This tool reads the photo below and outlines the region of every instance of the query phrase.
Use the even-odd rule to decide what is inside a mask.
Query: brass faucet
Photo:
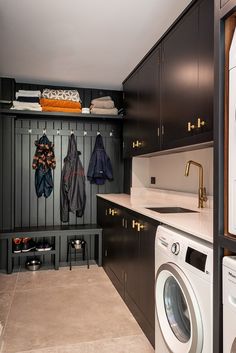
[[[206,188],[203,185],[203,168],[201,164],[192,160],[189,160],[186,165],[185,172],[185,176],[188,176],[189,174],[190,165],[192,164],[198,167],[199,167],[199,181],[198,198],[198,208],[203,208],[204,206],[204,202],[208,201],[207,200],[206,192]]]

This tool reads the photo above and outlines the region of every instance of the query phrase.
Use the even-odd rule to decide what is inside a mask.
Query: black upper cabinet
[[[162,149],[174,148],[207,141],[212,140],[213,103],[213,28],[213,0],[204,0],[198,2],[182,19],[163,41],[163,55],[161,89],[161,114],[164,133],[162,137]]]
[[[123,87],[125,100],[124,102],[125,106],[126,114],[123,128],[124,150],[124,157],[129,157],[134,152],[133,146],[133,142],[139,138],[138,133],[138,120],[139,116],[138,105],[138,71],[136,71],[125,83]]]
[[[213,137],[213,80],[214,4],[214,0],[200,0],[192,6],[134,72],[124,83],[124,95],[126,106],[126,115],[124,119],[124,156],[127,157],[179,147],[210,141]]]
[[[159,127],[160,115],[160,56],[161,52],[158,46],[152,53],[124,84],[124,91],[126,114],[124,121],[124,156],[128,157],[131,155],[138,155],[154,151],[159,150],[160,146],[160,131]]]
[[[165,39],[163,43],[163,56],[161,90],[161,109],[162,123],[164,130],[162,137],[162,145],[163,149],[174,146],[176,146],[176,141],[184,138],[189,135],[186,127],[188,122],[193,119],[193,112],[196,111],[198,92],[198,46],[196,45],[198,38],[198,9],[195,8],[183,18],[183,19],[171,32]]]

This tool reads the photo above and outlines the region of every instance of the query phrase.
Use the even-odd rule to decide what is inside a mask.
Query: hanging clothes
[[[45,198],[49,197],[53,189],[52,169],[55,169],[56,165],[55,157],[54,152],[54,145],[49,140],[45,134],[39,140],[35,141],[36,151],[33,160],[32,166],[35,171],[35,187],[36,193],[38,197],[44,196]]]
[[[103,185],[107,179],[112,181],[113,177],[113,174],[112,167],[110,159],[107,155],[104,146],[102,137],[99,133],[96,138],[94,149],[92,154],[91,157],[88,169],[87,178],[90,182],[90,183],[94,183],[98,185]]]
[[[61,220],[63,222],[69,222],[69,212],[75,213],[77,217],[82,217],[84,213],[85,205],[86,201],[85,188],[85,180],[84,169],[80,160],[79,154],[82,154],[78,151],[74,134],[72,134],[69,139],[67,155],[64,160],[64,164],[61,176],[60,206]]]

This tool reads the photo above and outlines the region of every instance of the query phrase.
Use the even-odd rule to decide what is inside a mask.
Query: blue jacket
[[[107,179],[112,181],[113,177],[113,174],[111,162],[105,151],[102,137],[99,133],[96,138],[94,149],[92,153],[89,165],[87,174],[87,178],[90,182],[92,184],[94,183],[98,185],[103,185]]]

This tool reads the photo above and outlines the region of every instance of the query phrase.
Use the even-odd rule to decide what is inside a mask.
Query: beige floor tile
[[[84,285],[74,286],[70,284],[70,280],[67,279],[68,286],[55,287],[51,284],[42,288],[35,288],[30,290],[18,291],[15,294],[7,324],[4,339],[5,344],[3,352],[8,353],[34,349],[73,344],[77,344],[86,341],[92,341],[100,339],[107,339],[130,335],[137,335],[141,334],[141,330],[123,302],[108,279],[98,281],[94,280],[89,281]],[[77,271],[68,272],[68,276],[75,276]],[[104,276],[103,270],[101,269],[101,276]],[[85,270],[87,275],[89,270]],[[47,277],[45,273],[45,282]],[[63,275],[63,271],[59,272]]]
[[[12,291],[10,292],[1,292],[0,295],[0,337],[2,332],[6,324],[6,321],[8,316],[12,301],[13,296],[13,292]]]
[[[70,271],[68,267],[61,268],[57,271],[53,270],[32,272],[20,272],[19,275],[16,287],[16,290],[25,290],[37,288],[43,288],[68,287],[84,285],[92,284],[103,281],[107,281],[108,279],[104,271],[101,267],[94,265],[87,269],[87,267],[75,267]]]
[[[73,345],[63,346],[43,349],[20,352],[18,353],[154,353],[154,350],[144,335],[138,335],[136,336],[129,336],[110,339],[107,339],[90,342],[84,342],[79,344]]]
[[[0,273],[0,293],[3,292],[7,292],[12,291],[14,290],[18,275],[18,273],[6,274]]]

